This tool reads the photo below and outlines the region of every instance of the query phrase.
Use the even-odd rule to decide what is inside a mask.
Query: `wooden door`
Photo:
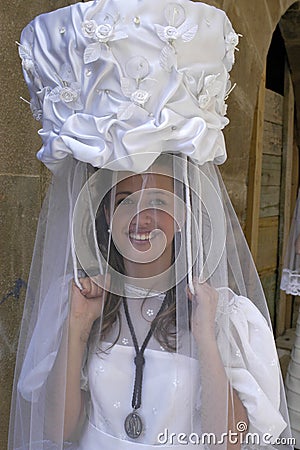
[[[294,97],[290,73],[286,64],[284,96],[265,88],[265,76],[262,77],[254,123],[252,144],[249,169],[248,200],[246,235],[264,288],[275,333],[278,336],[291,326],[291,299],[279,290],[284,255],[289,233],[291,217],[295,203],[298,183],[298,152],[294,142]]]

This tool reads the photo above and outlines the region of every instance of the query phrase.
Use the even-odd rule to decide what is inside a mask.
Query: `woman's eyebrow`
[[[150,195],[153,194],[157,194],[166,196],[173,195],[173,193],[165,189],[159,189],[147,188],[149,189],[145,189],[145,193]]]
[[[119,192],[116,192],[116,195],[114,196],[123,195],[130,195],[134,192],[130,191],[123,191]]]
[[[136,192],[140,193],[143,192],[143,194],[150,195],[156,194],[158,195],[162,195],[168,197],[173,195],[173,193],[168,191],[168,190],[161,189],[145,188],[144,190],[136,191],[121,191],[116,193],[115,197],[122,195],[126,195],[127,196],[135,194]]]

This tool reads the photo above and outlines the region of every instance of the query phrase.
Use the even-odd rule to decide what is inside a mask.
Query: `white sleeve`
[[[63,279],[59,279],[49,287],[49,289],[42,301],[37,315],[37,319],[25,356],[18,383],[18,390],[26,401],[37,401],[41,391],[55,363],[63,337],[65,327],[64,325],[68,316],[69,300],[68,302],[69,290],[69,285],[73,275],[68,275]],[[49,327],[44,325],[49,323]]]
[[[249,424],[248,433],[257,433],[261,436],[267,432],[275,440],[287,426],[279,411],[280,403],[280,369],[273,334],[265,319],[253,303],[246,297],[238,296],[231,292],[231,299],[228,303],[228,290],[219,289],[221,307],[218,308],[217,319],[217,340],[221,356],[229,379],[232,386],[237,392],[248,413]],[[227,300],[225,305],[224,296]]]

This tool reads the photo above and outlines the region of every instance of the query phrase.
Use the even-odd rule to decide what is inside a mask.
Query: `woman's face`
[[[159,174],[148,173],[140,175],[132,175],[120,181],[116,186],[114,206],[114,212],[111,222],[111,230],[114,243],[119,252],[123,257],[125,261],[129,261],[133,263],[145,264],[157,262],[163,263],[164,268],[171,266],[172,250],[172,245],[175,231],[179,228],[174,218],[175,203],[176,198],[173,192],[174,179],[170,176]]]

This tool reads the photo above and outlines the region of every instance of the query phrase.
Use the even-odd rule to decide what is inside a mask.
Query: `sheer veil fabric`
[[[298,191],[298,195],[290,230],[289,240],[286,252],[281,282],[281,289],[287,293],[296,296],[300,296],[300,196]],[[285,382],[287,399],[289,414],[293,436],[294,436],[298,442],[300,438],[300,349],[300,313],[298,313],[298,317],[296,325],[296,336],[291,355],[291,359],[288,367],[287,376]]]
[[[281,289],[285,291],[288,294],[299,296],[300,294],[300,237],[300,196],[298,191],[298,196],[292,220],[290,232],[288,245],[286,251],[284,265],[281,282]]]
[[[171,448],[227,448],[235,438],[245,448],[288,448],[290,433],[284,391],[266,301],[252,258],[217,167],[227,158],[222,130],[228,122],[225,102],[230,88],[229,75],[238,38],[224,12],[200,2],[163,0],[155,6],[147,0],[102,0],[77,4],[37,17],[24,29],[19,47],[26,81],[31,95],[31,111],[42,124],[40,132],[44,144],[37,155],[54,173],[40,217],[20,335],[11,414],[9,449],[36,450],[62,449],[93,450]],[[74,289],[82,289],[87,277],[106,291],[100,315],[94,322],[77,375],[83,396],[83,407],[76,427],[66,436],[65,426],[68,399],[72,306]],[[137,369],[135,337],[140,349],[151,327],[153,333],[144,349],[142,369]],[[246,411],[247,420],[234,425],[236,394]],[[138,433],[139,424],[130,417],[130,426],[123,423],[132,412],[142,420],[142,432]],[[140,393],[140,404],[134,406],[135,397]]]

